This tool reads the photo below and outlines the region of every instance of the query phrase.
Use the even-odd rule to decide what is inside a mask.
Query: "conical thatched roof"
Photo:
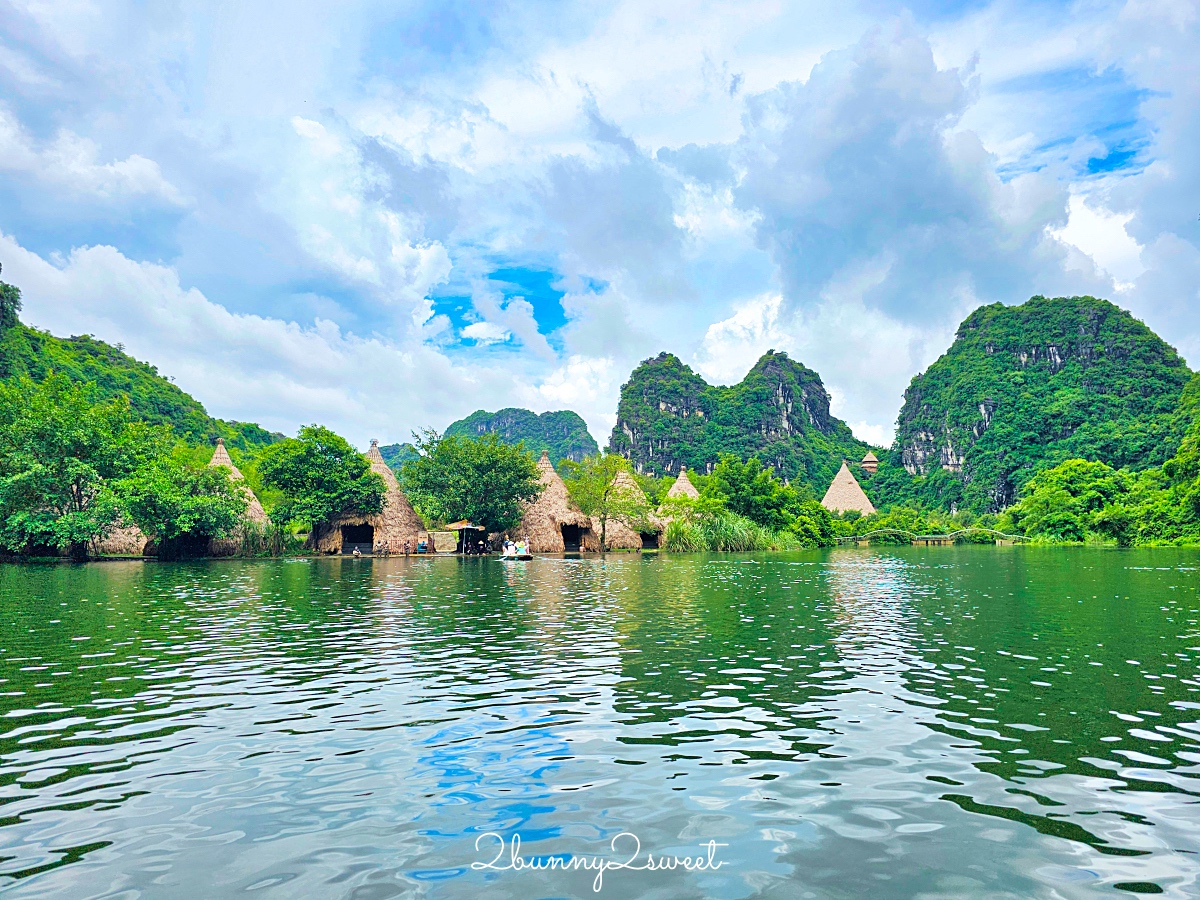
[[[340,552],[342,548],[341,526],[366,524],[374,527],[374,542],[376,546],[386,542],[393,553],[401,550],[406,540],[414,551],[419,540],[425,538],[426,530],[420,519],[400,488],[397,479],[380,454],[377,441],[372,439],[369,451],[365,454],[371,469],[383,479],[385,486],[383,509],[381,513],[371,516],[347,516],[333,522],[325,533],[320,536],[317,542],[317,549],[322,552]]]
[[[591,520],[572,505],[565,483],[555,470],[549,459],[548,452],[544,450],[537,464],[543,490],[537,499],[528,506],[514,536],[528,540],[532,552],[563,552],[565,547],[561,531],[562,524],[575,525],[585,529],[591,529]]]
[[[667,498],[673,498],[682,497],[690,499],[698,499],[699,493],[693,485],[688,477],[687,472],[685,467],[681,466],[679,475],[667,494]]]
[[[243,475],[234,464],[224,444],[223,438],[218,438],[216,447],[209,463],[212,467],[222,466],[230,470],[230,479],[239,483],[240,488],[247,499],[247,506],[243,517],[248,521],[256,523],[265,523],[268,518],[261,504],[251,488],[246,484]]]
[[[878,459],[872,451],[868,450],[868,451],[861,461],[864,463],[878,463]]]
[[[844,461],[839,471],[833,480],[822,501],[824,507],[835,512],[856,510],[865,515],[874,514],[876,510],[849,469],[848,464]]]
[[[622,522],[609,518],[605,528],[605,543],[607,549],[641,549],[643,545],[641,534]],[[648,506],[649,502],[643,490],[633,477],[626,471],[621,471],[614,481],[615,490],[621,493],[626,493]],[[593,534],[584,549],[599,551],[599,538],[601,527],[599,517],[592,516],[591,524]]]

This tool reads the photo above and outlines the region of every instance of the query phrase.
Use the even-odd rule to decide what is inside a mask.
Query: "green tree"
[[[76,559],[86,555],[88,543],[108,531],[120,519],[120,506],[113,487],[166,449],[167,431],[131,421],[129,402],[124,397],[96,403],[89,389],[52,372],[40,384],[24,378],[0,386],[0,544],[12,552],[23,552],[39,546],[65,550]]]
[[[516,525],[521,519],[522,504],[536,499],[542,488],[536,463],[520,443],[507,445],[494,433],[484,433],[477,439],[459,435],[444,435],[428,430],[413,436],[418,456],[402,464],[401,476],[405,490],[411,500],[425,515],[445,521],[465,519],[492,532],[501,532]]]
[[[0,280],[0,334],[18,323],[18,314],[22,306],[20,289]]]
[[[600,552],[606,552],[608,523],[615,520],[638,532],[647,528],[650,509],[643,493],[632,480],[621,477],[623,473],[628,476],[631,470],[627,460],[615,453],[589,455],[581,463],[564,462],[568,477],[564,479],[571,498],[584,514],[600,521]]]
[[[755,456],[741,462],[732,454],[722,453],[707,486],[708,492],[722,499],[727,509],[760,525],[776,530],[785,529],[793,517],[788,514],[798,506],[801,498],[796,491],[778,480]]]
[[[247,497],[229,477],[227,469],[188,465],[174,456],[165,456],[143,467],[118,484],[117,493],[126,516],[159,543],[159,557],[170,558],[204,555],[211,539],[228,535],[240,522],[247,505]]]
[[[312,425],[301,428],[297,438],[289,438],[264,448],[258,458],[258,470],[265,484],[280,491],[283,496],[273,511],[275,521],[305,523],[312,527],[311,540],[315,543],[331,522],[344,515],[373,515],[382,511],[385,486],[382,478],[370,470],[368,461],[343,438],[324,426]]]

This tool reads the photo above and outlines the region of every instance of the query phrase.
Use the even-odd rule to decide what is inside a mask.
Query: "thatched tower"
[[[861,462],[862,469],[871,475],[877,473],[879,463],[878,459],[872,451],[868,450]]]
[[[236,482],[247,499],[247,506],[243,517],[248,521],[258,524],[267,522],[268,518],[261,504],[251,488],[245,482],[244,476],[234,464],[224,444],[223,438],[218,438],[216,447],[208,466],[213,467],[222,466],[230,470],[230,477],[232,481]]]
[[[679,475],[667,494],[668,499],[681,497],[689,499],[697,499],[699,496],[699,492],[692,484],[687,474],[687,469],[681,465]]]
[[[589,535],[592,529],[591,520],[572,505],[565,484],[550,462],[547,451],[543,450],[537,465],[543,489],[538,498],[527,507],[520,523],[513,533],[514,538],[528,540],[531,552],[563,552],[567,549],[582,549],[593,541],[598,549],[598,537]]]
[[[247,504],[242,520],[255,526],[265,526],[269,521],[264,509],[242,474],[233,462],[224,444],[223,438],[218,438],[216,447],[208,465],[212,467],[226,467],[230,472],[230,478],[237,486],[246,498]],[[211,540],[208,553],[213,556],[231,556],[237,554],[242,548],[245,529],[240,523],[229,536]]]
[[[427,533],[420,519],[400,488],[397,479],[380,454],[377,441],[372,439],[369,451],[365,455],[372,471],[381,476],[385,484],[385,493],[382,512],[371,516],[347,516],[334,521],[316,540],[316,550],[326,553],[347,552],[354,545],[368,553],[386,541],[391,552],[399,552],[407,540],[410,550],[415,550],[418,542],[426,538]]]
[[[834,512],[841,512],[855,510],[865,515],[874,514],[876,510],[849,469],[848,464],[844,461],[821,502],[824,507]]]
[[[653,519],[653,530],[645,535],[632,529],[625,523],[609,518],[605,530],[605,542],[608,550],[639,550],[649,546],[658,547],[658,535],[663,526]],[[615,489],[641,501],[648,508],[650,503],[644,492],[633,477],[627,472],[621,471],[615,480]],[[599,551],[601,526],[599,518],[594,515],[591,519],[591,534],[586,536],[582,549],[589,551]]]

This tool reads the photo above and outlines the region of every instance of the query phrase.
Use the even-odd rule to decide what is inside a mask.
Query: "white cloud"
[[[506,341],[512,334],[500,326],[490,322],[477,322],[465,326],[462,331],[464,337],[483,343],[492,343]]]
[[[164,178],[156,161],[134,153],[124,159],[106,163],[98,162],[100,150],[96,143],[62,128],[52,141],[39,143],[28,134],[10,110],[0,104],[0,171],[29,175],[49,185],[87,196],[108,199],[135,197],[148,197],[173,205],[182,205],[186,202],[178,190]]]
[[[1090,257],[1096,265],[1113,276],[1119,290],[1128,290],[1144,269],[1141,259],[1141,247],[1127,232],[1125,226],[1134,217],[1132,213],[1118,214],[1089,202],[1090,198],[1080,193],[1071,193],[1068,223],[1060,229],[1050,228],[1050,233],[1059,240],[1074,246]]]
[[[396,344],[346,333],[329,321],[319,320],[311,327],[264,316],[232,313],[194,289],[184,288],[171,268],[130,260],[110,246],[76,248],[57,266],[21,247],[11,236],[0,235],[5,277],[22,286],[26,321],[57,334],[91,333],[112,343],[123,342],[134,357],[152,362],[219,417],[262,422],[263,426],[288,432],[313,421],[329,425],[363,446],[369,437],[397,441],[419,426],[441,427],[481,405],[504,406],[523,387],[510,367],[455,362],[421,343]]]

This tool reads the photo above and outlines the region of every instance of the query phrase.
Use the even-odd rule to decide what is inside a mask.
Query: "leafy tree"
[[[0,334],[18,323],[18,314],[22,306],[20,289],[0,280]]]
[[[141,468],[118,484],[117,493],[124,511],[146,534],[158,540],[160,557],[171,558],[199,555],[206,553],[210,539],[227,535],[238,525],[247,506],[247,497],[230,478],[227,469],[188,465],[175,456],[165,456]]]
[[[600,548],[603,553],[607,548],[607,526],[610,521],[619,522],[638,532],[647,528],[650,506],[642,494],[625,483],[622,474],[630,475],[631,471],[628,461],[614,453],[586,456],[581,463],[568,462],[564,463],[569,475],[565,480],[571,498],[584,514],[600,520]]]
[[[499,532],[515,526],[521,519],[522,504],[533,500],[540,494],[541,486],[537,465],[521,443],[511,445],[503,442],[495,433],[487,432],[476,439],[460,435],[444,435],[428,430],[413,436],[418,456],[402,465],[401,476],[407,495],[425,515],[445,521],[466,519],[492,532]]]
[[[333,521],[344,515],[373,515],[382,511],[385,486],[381,477],[370,470],[368,461],[343,438],[324,426],[312,425],[300,429],[298,437],[286,439],[263,449],[258,458],[258,470],[265,484],[280,491],[283,496],[272,513],[277,521],[308,523],[312,529],[312,541],[316,541]]]
[[[755,456],[741,463],[733,454],[722,453],[706,487],[709,494],[721,498],[729,511],[766,527],[776,530],[787,527],[791,519],[790,510],[798,506],[800,498],[796,491],[780,482]]]
[[[1058,542],[1083,542],[1090,533],[1105,533],[1097,529],[1126,531],[1129,523],[1114,514],[1099,515],[1129,490],[1129,477],[1103,463],[1072,459],[1039,473],[1030,480],[1024,489],[1019,503],[1006,512],[1006,520],[1016,530],[1031,537]]]
[[[66,550],[73,558],[85,557],[88,543],[108,531],[120,518],[120,506],[113,487],[166,449],[166,432],[131,420],[129,403],[124,397],[96,403],[89,389],[53,372],[39,384],[24,378],[0,386],[0,545],[16,553],[40,546]]]

